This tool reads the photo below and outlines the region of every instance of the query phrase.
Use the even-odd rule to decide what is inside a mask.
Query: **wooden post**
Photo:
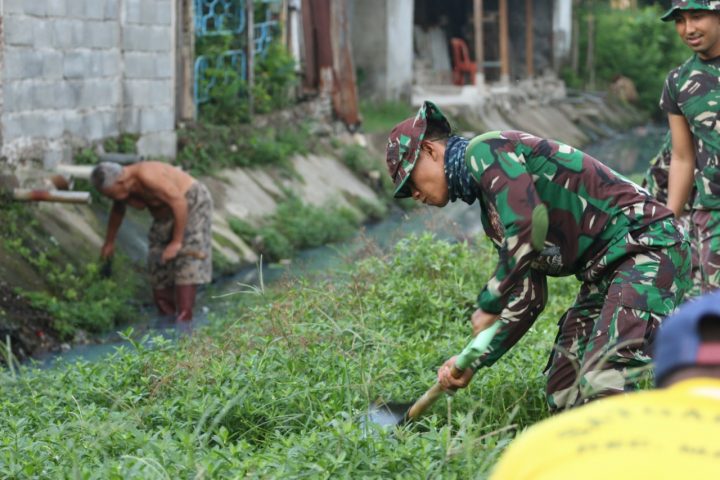
[[[526,14],[526,33],[525,31],[526,39],[525,51],[526,59],[526,67],[527,77],[530,78],[534,76],[534,43],[533,0],[525,0]]]
[[[194,98],[194,73],[195,51],[194,10],[192,0],[177,0],[177,15],[176,20],[177,24],[176,31],[177,35],[176,48],[177,55],[176,78],[176,99],[177,103],[176,112],[176,121],[190,121],[196,118],[196,113]]]
[[[474,13],[473,17],[474,21],[474,35],[475,59],[477,67],[476,78],[475,85],[481,90],[484,86],[485,81],[484,68],[484,58],[483,35],[483,0],[474,0]]]
[[[281,29],[281,43],[285,48],[289,50],[288,37],[288,0],[282,0],[281,2],[279,18],[279,22]]]
[[[500,60],[501,64],[500,69],[500,81],[503,83],[508,83],[510,76],[509,44],[508,33],[508,9],[507,0],[499,0],[499,40]]]
[[[251,120],[254,114],[253,95],[252,93],[254,84],[254,53],[255,49],[254,40],[254,0],[246,0],[246,18],[247,40],[247,77],[248,99],[248,111],[249,117]]]
[[[594,56],[595,22],[594,15],[590,13],[587,18],[588,25],[587,26],[587,39],[586,62],[586,70],[588,74],[588,83],[587,87],[591,90],[595,88],[595,63]]]

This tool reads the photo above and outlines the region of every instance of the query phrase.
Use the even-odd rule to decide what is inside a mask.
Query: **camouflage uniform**
[[[176,258],[168,262],[161,262],[163,251],[171,240],[174,224],[173,216],[154,220],[148,235],[149,244],[148,267],[153,288],[158,289],[170,288],[176,285],[195,285],[209,283],[212,279],[212,264],[211,227],[213,203],[210,193],[202,183],[195,181],[185,194],[187,202],[188,214],[184,235],[182,247]]]
[[[671,137],[669,131],[665,136],[663,143],[658,153],[650,160],[648,169],[645,174],[642,184],[658,201],[664,204],[667,202],[667,197],[668,179],[671,154]],[[691,207],[693,192],[690,202],[686,205],[683,213],[678,220],[681,225],[687,232],[690,239],[692,258],[692,286],[686,293],[684,301],[699,296],[702,292],[702,277],[699,259],[699,251],[697,238],[694,224],[691,219]]]
[[[643,190],[591,157],[566,145],[517,131],[488,132],[473,139],[467,149],[466,158],[471,174],[479,185],[483,226],[498,250],[499,261],[494,274],[478,297],[479,307],[487,312],[501,314],[503,323],[492,342],[489,352],[475,363],[473,367],[490,366],[526,332],[543,308],[547,297],[546,276],[574,275],[583,282],[575,303],[560,320],[558,337],[549,364],[547,395],[551,409],[563,409],[593,398],[625,390],[628,368],[646,365],[656,328],[665,316],[678,304],[689,285],[690,251],[684,232],[672,218],[672,213]]]
[[[549,361],[547,396],[551,410],[563,409],[600,396],[625,390],[630,368],[647,364],[658,324],[681,300],[690,283],[690,247],[684,230],[675,222],[672,212],[642,189],[593,158],[569,146],[518,131],[489,132],[468,142],[464,155],[465,172],[448,171],[450,140],[446,149],[446,180],[454,195],[459,183],[466,203],[480,202],[483,227],[499,253],[496,270],[478,297],[478,305],[483,311],[500,315],[502,322],[486,352],[470,365],[475,369],[492,365],[524,335],[542,311],[547,301],[546,277],[574,275],[583,282],[575,303],[560,320],[557,340]],[[388,141],[386,160],[397,198],[412,195],[408,180],[419,157],[420,145],[431,122],[434,134],[439,130],[450,136],[450,126],[441,111],[432,102],[425,102],[416,116],[395,126]],[[466,182],[470,182],[474,195],[467,195]]]
[[[660,102],[661,109],[667,113],[684,116],[688,122],[695,146],[695,195],[692,205],[691,218],[699,244],[699,258],[704,292],[720,288],[720,130],[718,120],[720,113],[720,89],[717,84],[720,73],[720,57],[705,61],[696,54],[668,74]],[[661,19],[672,20],[675,11],[694,9],[720,11],[720,1],[684,0],[674,0],[671,8]]]

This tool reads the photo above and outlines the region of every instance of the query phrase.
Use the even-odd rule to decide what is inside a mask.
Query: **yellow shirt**
[[[652,479],[707,479],[720,480],[720,379],[697,378],[677,383],[668,388],[641,392],[607,398],[545,420],[533,426],[515,439],[501,457],[492,474],[492,480],[530,480],[599,479],[606,480],[629,479],[637,480]]]

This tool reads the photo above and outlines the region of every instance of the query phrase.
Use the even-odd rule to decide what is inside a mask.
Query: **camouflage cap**
[[[439,127],[449,135],[451,131],[450,124],[438,107],[430,101],[425,101],[419,110],[415,117],[408,118],[394,127],[389,137],[386,152],[386,160],[389,173],[395,186],[394,197],[399,198],[411,197],[412,193],[407,183],[410,174],[419,156],[421,143],[425,136],[428,124],[435,121]]]
[[[709,10],[720,11],[720,0],[672,0],[671,6],[660,19],[663,21],[669,21],[673,20],[673,15],[676,11],[683,10]]]

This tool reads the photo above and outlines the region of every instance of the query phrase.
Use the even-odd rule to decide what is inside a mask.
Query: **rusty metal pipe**
[[[64,203],[78,203],[91,204],[91,199],[89,192],[59,191],[55,190],[36,190],[16,188],[12,190],[12,198],[17,201],[22,201],[37,202],[42,201]]]

